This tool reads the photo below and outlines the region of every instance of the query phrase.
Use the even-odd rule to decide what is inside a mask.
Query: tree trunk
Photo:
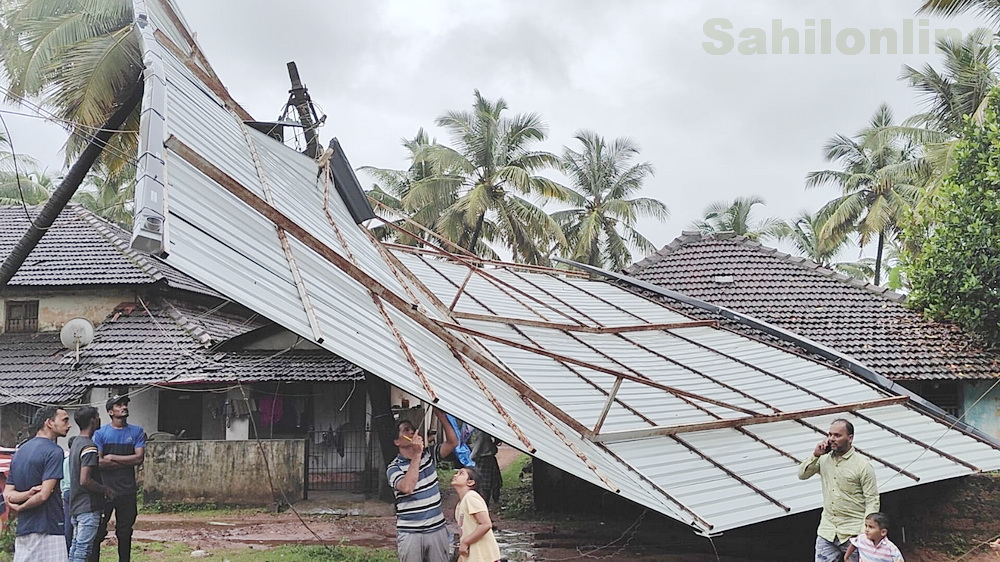
[[[71,199],[113,134],[119,130],[127,118],[141,102],[143,90],[142,83],[138,83],[125,100],[97,133],[53,193],[21,239],[13,248],[0,267],[0,294],[6,289],[7,285]]]
[[[876,258],[874,276],[874,283],[876,286],[880,285],[881,267],[883,255],[884,243],[884,231],[880,231],[879,233]]]
[[[475,250],[480,235],[484,224],[485,218],[485,212],[478,219],[474,230],[469,242],[469,247],[465,248],[473,254],[478,255]]]

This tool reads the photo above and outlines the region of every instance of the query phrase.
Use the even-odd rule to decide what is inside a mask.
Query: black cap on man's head
[[[129,396],[125,395],[114,395],[108,399],[106,403],[106,411],[111,411],[113,406],[116,404],[127,404],[130,400]]]

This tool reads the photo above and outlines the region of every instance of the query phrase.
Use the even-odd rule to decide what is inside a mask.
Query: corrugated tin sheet
[[[148,127],[144,143],[154,152],[169,139],[165,152],[168,244],[167,263],[309,340],[318,325],[322,346],[399,387],[446,410],[568,472],[705,532],[715,532],[819,507],[819,483],[797,481],[795,460],[809,454],[833,417],[856,417],[858,447],[871,455],[884,490],[968,474],[973,470],[907,438],[912,433],[980,469],[1000,469],[1000,452],[992,446],[900,404],[852,414],[818,415],[802,420],[601,443],[588,437],[619,375],[626,375],[601,433],[769,414],[888,397],[889,392],[826,365],[716,327],[649,328],[617,334],[598,332],[597,328],[690,322],[687,316],[609,284],[547,274],[478,267],[458,304],[456,317],[436,306],[421,284],[442,302],[450,303],[469,271],[464,265],[399,253],[407,271],[396,271],[366,230],[354,224],[335,190],[330,194],[314,161],[256,132],[245,132],[238,119],[176,58],[145,33],[147,58],[161,60],[163,76],[148,71],[145,79],[167,85],[161,105],[147,95],[143,113],[163,116],[163,132]],[[149,19],[155,26],[166,20],[161,3],[149,0]],[[288,261],[279,241],[278,226],[287,229],[295,267]],[[517,377],[539,396],[529,402],[515,386]],[[266,200],[265,184],[273,196],[273,206],[242,193],[241,188]],[[511,318],[506,323],[469,318],[469,314]],[[301,299],[292,267],[297,268],[308,299]],[[312,325],[306,301],[315,310],[316,326]],[[916,475],[905,477],[893,465]]]

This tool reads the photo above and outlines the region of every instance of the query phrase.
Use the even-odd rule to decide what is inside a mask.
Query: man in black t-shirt
[[[99,411],[91,406],[84,406],[77,411],[74,418],[81,431],[70,449],[70,505],[65,507],[70,510],[74,533],[69,555],[70,562],[85,562],[90,555],[105,505],[105,498],[113,499],[115,495],[113,491],[102,483],[99,465],[99,452],[97,446],[92,439],[93,434],[101,425]]]

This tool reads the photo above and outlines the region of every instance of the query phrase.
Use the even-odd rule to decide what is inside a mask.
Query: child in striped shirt
[[[879,512],[868,514],[865,520],[865,527],[864,532],[856,537],[849,539],[850,544],[845,554],[845,560],[850,560],[856,550],[859,556],[859,562],[904,562],[899,549],[888,539],[889,521],[888,516]]]

